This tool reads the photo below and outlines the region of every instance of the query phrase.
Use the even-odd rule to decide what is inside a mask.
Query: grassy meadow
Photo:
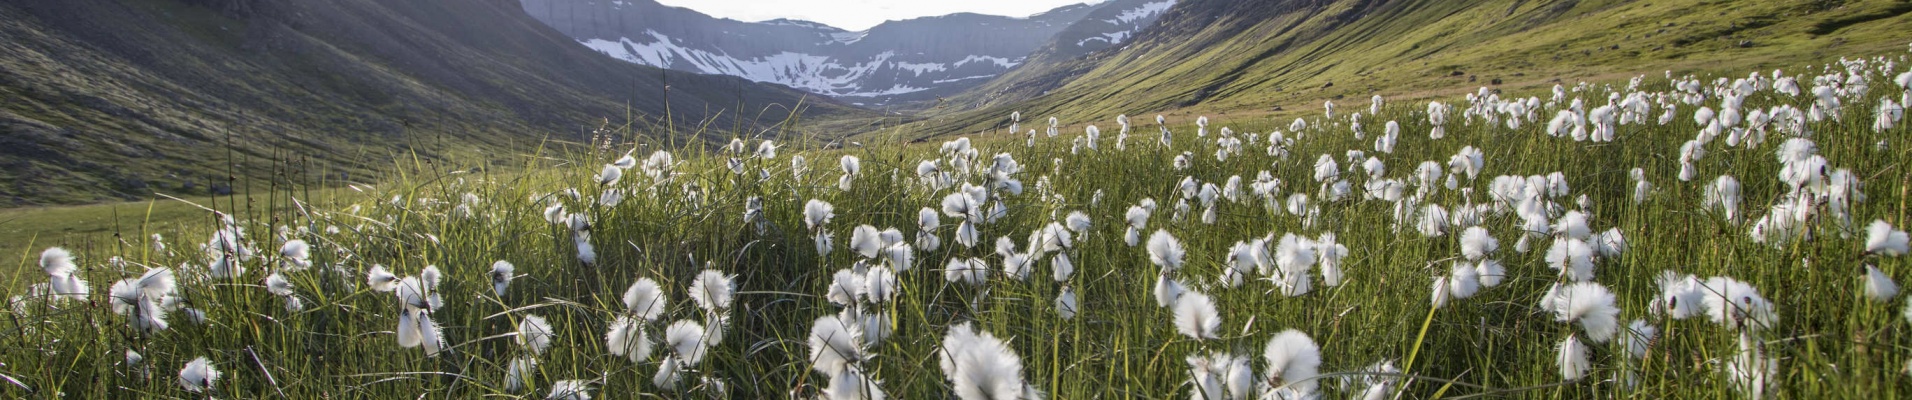
[[[1062,121],[1051,136],[1046,116],[1024,116],[1016,128],[926,145],[872,140],[841,145],[741,138],[735,147],[678,149],[637,138],[528,159],[523,173],[499,174],[405,164],[379,185],[327,190],[277,190],[245,200],[207,201],[240,212],[228,221],[181,202],[0,214],[7,256],[20,255],[3,294],[12,301],[0,321],[0,392],[9,397],[156,398],[570,398],[572,388],[601,398],[1002,398],[1752,398],[1894,398],[1912,394],[1908,299],[1868,295],[1867,265],[1896,280],[1912,277],[1903,255],[1890,255],[1890,234],[1907,226],[1912,138],[1904,124],[1875,130],[1882,101],[1904,102],[1906,58],[1896,55],[1784,71],[1800,92],[1782,93],[1769,70],[1740,86],[1747,73],[1589,83],[1543,92],[1444,99],[1444,137],[1432,139],[1429,103],[1347,101],[1301,118],[1156,122],[1134,115],[1125,135],[1113,115],[1097,121]],[[66,225],[83,218],[121,220],[118,240],[51,239],[31,227]],[[1719,112],[1742,98],[1741,116],[1791,105],[1797,119],[1695,118],[1700,106]],[[39,251],[68,245],[78,269],[48,278]],[[1740,281],[1670,290],[1656,280],[1663,272]],[[1709,204],[1721,176],[1734,177],[1733,212]],[[1612,128],[1611,141],[1574,138],[1575,118],[1589,131]],[[1809,118],[1821,86],[1840,107]],[[1889,224],[1884,247],[1867,250],[1875,219]],[[1461,238],[1469,227],[1495,238],[1497,252]],[[1376,150],[1390,120],[1400,125],[1391,153]],[[84,279],[91,290],[78,296],[47,280]],[[1648,112],[1611,122],[1636,95]],[[1486,284],[1482,259],[1501,264],[1497,285]],[[218,377],[181,368],[202,356]],[[1311,347],[1274,338],[1289,329],[1302,333]],[[156,269],[167,269],[177,284],[148,283]],[[657,297],[629,287],[643,279],[656,283]]]

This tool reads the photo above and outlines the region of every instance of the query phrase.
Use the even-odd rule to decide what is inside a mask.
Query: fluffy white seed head
[[[1200,292],[1191,291],[1182,294],[1174,303],[1174,322],[1178,332],[1193,339],[1198,340],[1216,339],[1221,320],[1214,301],[1207,295]]]
[[[202,356],[194,359],[187,363],[179,373],[179,383],[185,390],[195,393],[202,393],[213,388],[222,373],[215,368],[207,358]]]
[[[639,278],[623,293],[622,302],[627,313],[640,317],[648,321],[655,321],[665,312],[667,307],[663,292],[658,283],[648,278]]]

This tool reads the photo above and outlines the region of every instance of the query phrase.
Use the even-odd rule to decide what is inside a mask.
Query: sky
[[[687,8],[717,17],[746,21],[759,21],[783,18],[813,21],[852,31],[865,30],[887,20],[898,20],[963,12],[1018,17],[1025,17],[1065,5],[1081,3],[1098,3],[1104,0],[657,0],[663,4]]]

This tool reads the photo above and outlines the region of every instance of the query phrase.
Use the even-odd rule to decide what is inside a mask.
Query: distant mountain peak
[[[1063,32],[1104,7],[1132,2],[1128,0],[1071,4],[1024,17],[961,13],[885,22],[861,31],[850,31],[811,21],[788,19],[748,22],[717,18],[684,8],[664,6],[652,0],[521,0],[527,13],[591,48],[619,60],[683,71],[736,76],[759,82],[773,83],[869,106],[936,99],[975,86],[1021,65],[1029,56]]]

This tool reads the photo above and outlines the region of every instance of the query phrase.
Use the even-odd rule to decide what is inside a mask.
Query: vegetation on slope
[[[667,127],[686,138],[774,128],[801,106],[804,116],[867,116],[871,114],[786,88],[757,85],[740,79],[665,72],[603,57],[525,15],[515,1],[348,1],[300,2],[239,0],[31,0],[0,3],[0,183],[0,205],[69,204],[144,198],[155,192],[201,195],[231,192],[237,182],[281,179],[262,174],[274,165],[298,163],[338,184],[361,181],[395,160],[416,157],[472,168],[515,164],[499,155],[516,154],[548,138],[583,142],[605,124]]]
[[[1362,100],[1377,94],[1401,100],[1423,98],[1434,93],[1455,94],[1480,87],[1528,89],[1587,79],[1612,79],[1639,74],[1745,71],[1801,65],[1830,57],[1894,54],[1912,41],[1902,27],[1912,23],[1905,0],[1730,2],[1693,0],[1659,1],[1422,1],[1322,0],[1259,2],[1190,0],[1180,2],[1129,45],[1062,62],[1034,62],[923,113],[927,119],[905,131],[918,137],[1003,129],[1010,111],[1077,122],[1122,113],[1138,115],[1190,110],[1257,115],[1316,111],[1325,100]]]
[[[1912,97],[1904,55],[1813,69],[1831,72],[1734,82],[1745,73],[1572,85],[1560,91],[1440,99],[1452,108],[1433,119],[1425,103],[1401,101],[1304,118],[1295,125],[1217,118],[1202,129],[1175,124],[1168,141],[1147,121],[1095,135],[966,137],[940,147],[884,145],[831,150],[806,140],[769,152],[755,138],[723,152],[661,152],[656,142],[543,158],[524,176],[470,173],[440,165],[415,164],[361,201],[183,227],[162,237],[76,250],[77,269],[22,254],[0,329],[0,389],[14,396],[418,397],[538,396],[578,388],[605,396],[766,398],[880,390],[895,398],[978,398],[978,388],[1019,398],[1030,388],[1053,398],[1187,398],[1202,395],[1216,354],[1248,357],[1248,385],[1330,397],[1421,398],[1456,396],[1699,398],[1892,398],[1906,394],[1908,303],[1888,282],[1904,278],[1912,138],[1884,105]],[[108,296],[110,283],[166,270],[179,286],[126,297]],[[693,282],[736,284],[727,306],[702,306]],[[1280,338],[1291,329],[1319,347],[1319,361],[1263,361],[1261,356],[1315,354]],[[1707,289],[1659,284],[1661,271],[1698,275]],[[1499,286],[1481,280],[1484,259],[1501,263]],[[91,294],[61,296],[76,278],[94,282]],[[140,323],[151,310],[167,310],[165,330]],[[1498,238],[1496,249],[1485,249],[1466,230]],[[1570,308],[1550,288],[1572,284]],[[938,352],[953,348],[965,356],[944,365]],[[613,327],[647,333],[626,343]],[[894,286],[865,272],[894,270]],[[1364,110],[1366,128],[1353,127],[1353,110]],[[959,335],[969,327],[1002,341]],[[634,357],[629,342],[657,346]],[[194,365],[224,372],[213,380]]]

